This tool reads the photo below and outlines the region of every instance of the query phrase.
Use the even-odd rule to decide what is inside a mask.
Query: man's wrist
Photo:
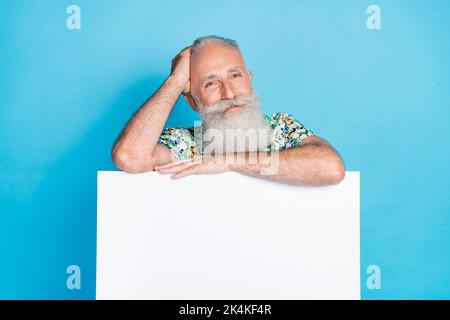
[[[228,169],[235,172],[242,173],[249,173],[260,174],[263,172],[268,172],[271,170],[278,170],[279,166],[279,153],[274,154],[273,152],[239,152],[233,154],[235,155],[228,160]]]
[[[229,171],[240,172],[242,172],[246,165],[248,159],[248,153],[246,152],[235,152],[230,155],[232,156],[227,156],[227,159],[226,159]]]
[[[171,74],[166,81],[175,87],[178,91],[183,92],[187,82],[183,77],[177,75]]]

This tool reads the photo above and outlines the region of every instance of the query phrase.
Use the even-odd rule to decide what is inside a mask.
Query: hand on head
[[[171,75],[180,81],[184,84],[183,94],[188,94],[190,91],[190,51],[191,47],[189,46],[181,50],[172,60]]]

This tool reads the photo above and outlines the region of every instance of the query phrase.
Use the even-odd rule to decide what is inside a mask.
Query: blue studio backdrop
[[[363,0],[221,1],[83,0],[65,1],[42,0],[30,1],[0,0],[0,298],[73,299],[94,299],[96,268],[96,171],[115,169],[110,156],[111,145],[130,116],[159,86],[168,74],[172,57],[199,36],[213,33],[238,40],[254,79],[254,87],[260,98],[264,113],[284,112],[294,115],[307,127],[333,144],[343,157],[347,171],[361,171],[361,287],[363,299],[450,298],[450,210],[449,205],[450,155],[448,122],[450,118],[450,44],[448,33],[450,29],[450,1]],[[166,125],[190,125],[200,117],[180,98]],[[81,290],[69,290],[66,285],[68,265],[78,265],[81,270]],[[366,285],[371,264],[381,269],[381,289],[372,289]],[[69,28],[70,5],[80,8],[80,28]],[[379,9],[378,28],[369,28],[371,4]]]

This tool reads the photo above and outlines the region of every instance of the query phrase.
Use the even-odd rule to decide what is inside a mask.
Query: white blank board
[[[195,175],[176,180],[156,172],[129,174],[123,172],[99,171],[98,176],[97,267],[96,299],[332,299],[360,299],[359,172],[347,172],[344,181],[338,185],[322,187],[303,187],[277,183],[232,172],[216,175]]]

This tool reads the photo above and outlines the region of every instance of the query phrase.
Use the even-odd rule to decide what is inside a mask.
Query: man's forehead
[[[234,67],[239,67],[245,69],[245,64],[242,56],[239,50],[236,48],[227,44],[217,43],[208,43],[191,56],[191,72],[200,73],[201,77],[209,75],[210,73],[214,73],[226,71]]]

